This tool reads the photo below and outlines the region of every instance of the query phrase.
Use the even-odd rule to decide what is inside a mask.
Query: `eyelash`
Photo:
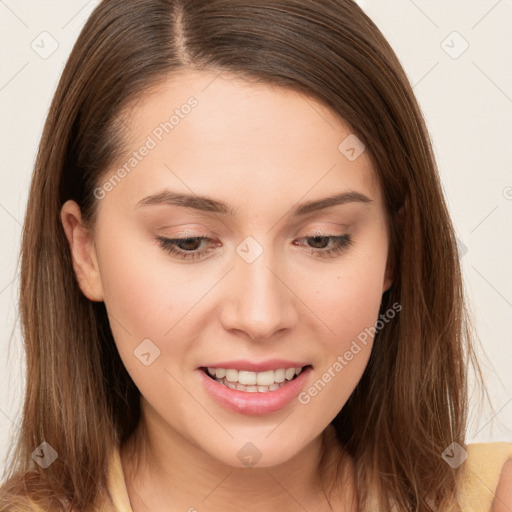
[[[182,259],[197,259],[211,253],[213,249],[196,252],[188,251],[176,247],[176,244],[197,240],[201,241],[206,240],[212,240],[207,237],[167,238],[157,235],[156,239],[160,245],[165,251]],[[326,250],[320,249],[308,248],[307,252],[319,257],[334,257],[343,252],[351,246],[353,242],[351,236],[347,234],[341,235],[317,235],[303,237],[298,240],[317,239],[322,239],[326,238],[334,241],[334,247]],[[221,244],[216,243],[217,246]]]

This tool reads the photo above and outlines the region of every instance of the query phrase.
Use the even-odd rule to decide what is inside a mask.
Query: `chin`
[[[278,435],[274,432],[268,436],[269,429],[264,429],[264,434],[260,435],[262,430],[261,426],[258,430],[258,435],[252,436],[248,435],[236,438],[223,446],[217,443],[208,450],[209,454],[222,463],[235,468],[257,468],[274,467],[285,463],[294,457],[304,448],[299,439],[293,441],[289,435]],[[271,439],[274,435],[275,439]]]

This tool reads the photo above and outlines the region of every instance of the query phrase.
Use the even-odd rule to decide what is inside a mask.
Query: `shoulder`
[[[504,442],[490,442],[488,443],[473,443],[466,446],[466,456],[461,461],[463,465],[459,493],[462,510],[478,510],[492,512],[511,512],[512,504],[505,493],[510,492],[512,473],[512,463],[507,463],[512,460],[512,443]],[[495,507],[500,505],[500,500],[504,502],[501,509]],[[497,498],[499,491],[504,497]]]

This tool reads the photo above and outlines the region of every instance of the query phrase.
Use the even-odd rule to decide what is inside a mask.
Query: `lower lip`
[[[277,390],[265,392],[246,392],[232,389],[207,376],[203,370],[198,369],[199,375],[207,390],[215,400],[225,407],[235,412],[250,415],[265,415],[282,409],[291,403],[303,388],[306,380],[312,368],[309,366],[302,371],[297,378],[292,380]]]

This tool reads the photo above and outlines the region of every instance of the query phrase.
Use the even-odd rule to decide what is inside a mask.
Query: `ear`
[[[384,278],[382,293],[384,293],[389,290],[393,283],[393,270],[391,262],[389,258],[386,264],[386,268]]]
[[[61,220],[70,248],[74,271],[79,285],[83,293],[90,301],[103,301],[103,288],[98,263],[95,245],[92,235],[83,224],[79,205],[75,201],[69,200],[61,207]]]
[[[382,293],[383,293],[389,290],[392,285],[394,281],[395,273],[397,267],[397,263],[394,256],[390,257],[388,252],[388,255],[385,272]],[[403,230],[404,214],[405,216],[404,207],[403,205],[399,210],[395,212],[391,221],[395,223],[396,228],[399,230]]]

